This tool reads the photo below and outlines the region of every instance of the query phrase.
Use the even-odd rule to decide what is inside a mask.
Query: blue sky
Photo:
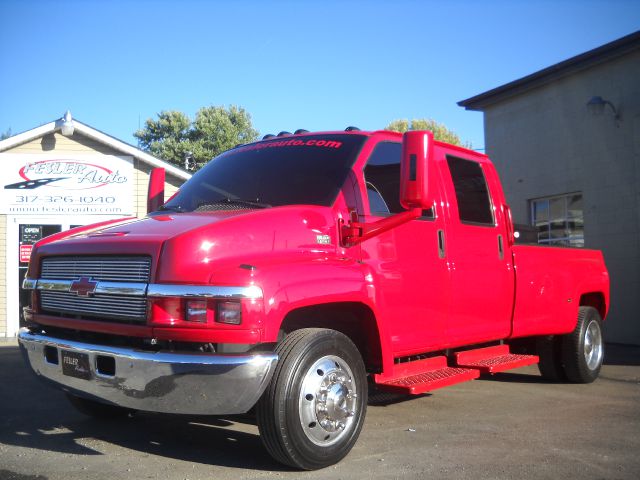
[[[484,147],[481,113],[464,111],[456,102],[516,79],[640,29],[640,0],[472,1],[241,1],[194,1],[0,0],[0,132],[18,133],[59,118],[68,108],[77,119],[130,143],[135,143],[132,133],[148,118],[163,110],[180,110],[192,116],[202,106],[235,104],[246,108],[261,134],[304,128],[311,130],[333,130],[355,125],[363,129],[378,129],[399,118],[432,118],[447,125],[476,148]]]

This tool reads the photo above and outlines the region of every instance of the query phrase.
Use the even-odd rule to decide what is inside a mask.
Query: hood
[[[259,210],[225,211],[194,213],[171,213],[130,220],[116,225],[109,224],[97,229],[82,228],[38,244],[33,253],[34,264],[39,265],[39,257],[54,255],[149,255],[153,257],[152,276],[158,283],[210,283],[214,272],[230,267],[251,266],[277,254],[325,255],[336,250],[338,241],[335,218],[331,208],[312,206],[287,206]]]

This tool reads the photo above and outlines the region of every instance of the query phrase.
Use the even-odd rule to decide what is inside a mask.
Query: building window
[[[532,226],[537,227],[538,243],[542,244],[578,247],[584,247],[583,197],[581,192],[530,200]]]

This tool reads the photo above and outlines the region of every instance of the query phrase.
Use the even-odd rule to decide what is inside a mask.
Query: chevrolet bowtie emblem
[[[75,293],[79,296],[87,297],[95,292],[98,282],[93,280],[91,277],[82,277],[77,280],[73,281],[70,286],[69,290],[71,293]]]

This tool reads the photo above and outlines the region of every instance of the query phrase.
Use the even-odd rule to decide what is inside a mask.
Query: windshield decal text
[[[274,147],[303,146],[309,146],[329,148],[338,149],[342,147],[342,142],[333,140],[313,139],[306,140],[296,139],[288,139],[290,140],[272,141],[273,142],[260,143],[239,147],[237,151],[246,151],[257,150]]]

